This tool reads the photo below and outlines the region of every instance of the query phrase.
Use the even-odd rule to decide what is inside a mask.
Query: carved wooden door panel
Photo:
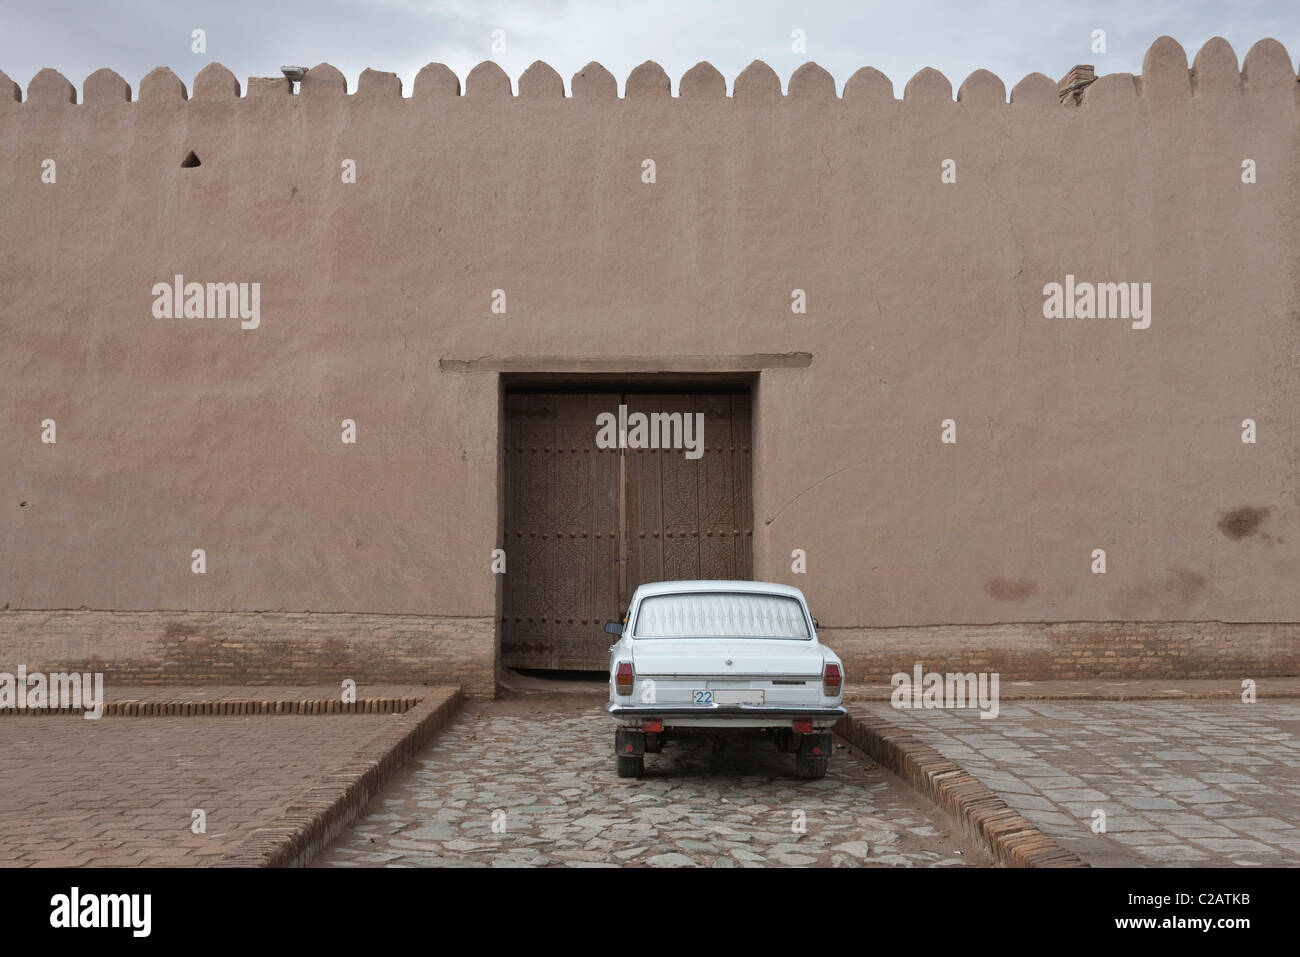
[[[596,415],[617,410],[620,395],[506,395],[505,467],[507,494],[504,544],[507,561],[503,603],[502,660],[507,667],[586,670],[607,668],[610,637],[602,629],[603,623],[621,617],[617,580],[619,450],[596,448]]]
[[[636,585],[649,581],[706,578],[752,578],[751,424],[749,395],[511,394],[506,396],[505,472],[506,476],[505,573],[502,642],[502,664],[516,668],[606,670],[612,637],[603,632],[603,622],[620,618]],[[597,449],[597,415],[607,412],[616,415],[621,402],[629,412],[660,413],[705,416],[700,457],[688,459],[685,448]]]
[[[625,586],[627,597],[642,583],[666,580],[701,579],[751,579],[753,518],[751,489],[750,400],[748,395],[706,394],[698,395],[627,395],[628,412],[703,414],[702,455],[689,459],[683,449],[627,449],[626,528],[629,560]]]

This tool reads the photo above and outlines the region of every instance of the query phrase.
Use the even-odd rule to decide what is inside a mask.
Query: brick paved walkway
[[[899,710],[874,702],[863,707],[916,735],[967,770],[1062,845],[1095,866],[1300,866],[1300,702],[1280,697],[1247,704],[1218,701],[1043,701],[1002,704],[998,718],[984,721],[972,710]],[[1106,834],[1095,834],[1090,830],[1096,808],[1106,812]]]
[[[108,717],[90,721],[76,715],[0,717],[0,753],[4,760],[5,784],[0,789],[0,866],[105,865],[209,865],[234,848],[255,825],[277,815],[321,776],[348,759],[382,730],[386,715],[164,717],[156,718]],[[195,808],[207,811],[207,833],[191,833],[191,813]]]
[[[716,757],[704,741],[675,741],[662,754],[646,756],[647,776],[641,779],[618,779],[615,774],[612,747],[614,725],[590,695],[533,696],[471,703],[369,806],[366,813],[313,863],[317,866],[694,866],[900,865],[905,866],[988,865],[988,858],[933,806],[897,778],[849,748],[836,748],[826,780],[804,782],[794,777],[793,756],[778,754],[767,741],[737,742]],[[793,832],[796,811],[806,818],[806,834]],[[494,816],[505,825],[505,833],[493,833]]]

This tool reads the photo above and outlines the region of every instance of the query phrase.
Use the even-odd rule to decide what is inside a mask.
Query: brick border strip
[[[1012,867],[1086,867],[1090,866],[1075,854],[1062,848],[971,774],[912,735],[872,715],[851,708],[835,727],[835,732],[906,781],[958,821],[966,834],[986,848],[997,863]]]
[[[1240,701],[1241,689],[1228,689],[1182,692],[1041,692],[1023,692],[999,693],[999,703],[1030,701],[1101,701],[1114,702],[1147,701],[1229,700]],[[846,704],[866,703],[888,703],[895,692],[891,689],[869,694],[855,694],[851,691],[846,694]],[[1256,689],[1256,700],[1300,697],[1300,689],[1280,689],[1271,691]]]
[[[999,702],[1020,701],[1109,701],[1117,702],[1140,701],[1232,700],[1240,702],[1243,688],[1233,689],[1180,692],[1121,692],[1083,693],[1062,692],[1058,693],[1025,693],[999,694]],[[1300,697],[1300,689],[1286,689],[1272,690],[1256,689],[1256,700],[1292,698]]]
[[[394,718],[392,725],[354,754],[350,762],[328,774],[273,821],[254,830],[240,845],[215,864],[220,867],[303,867],[353,821],[399,768],[447,723],[463,701],[462,689],[458,686],[441,695],[436,687],[408,712]]]
[[[422,698],[414,696],[369,698],[346,703],[337,698],[259,700],[173,701],[166,702],[129,700],[112,701],[104,704],[102,716],[126,716],[151,717],[288,714],[310,715],[331,714],[380,714],[403,713],[416,705]],[[52,708],[0,707],[0,716],[84,714],[90,709],[68,707]]]

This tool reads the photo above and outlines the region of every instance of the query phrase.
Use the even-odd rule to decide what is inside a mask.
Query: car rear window
[[[801,603],[793,597],[758,593],[730,593],[714,592],[672,594],[647,597],[640,602],[633,634],[637,638],[734,638],[743,637],[808,639],[810,635]]]

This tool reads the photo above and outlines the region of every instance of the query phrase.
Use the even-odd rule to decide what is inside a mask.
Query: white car
[[[816,639],[816,624],[799,589],[770,582],[706,580],[647,583],[635,590],[624,623],[609,622],[604,629],[620,638],[611,648],[609,714],[618,721],[615,740],[617,773],[621,777],[640,777],[644,772],[644,754],[659,752],[668,736],[695,732],[713,735],[718,746],[722,735],[735,732],[772,734],[781,750],[796,753],[796,771],[801,778],[823,778],[832,748],[831,729],[845,712],[841,704],[844,675],[841,659]]]

